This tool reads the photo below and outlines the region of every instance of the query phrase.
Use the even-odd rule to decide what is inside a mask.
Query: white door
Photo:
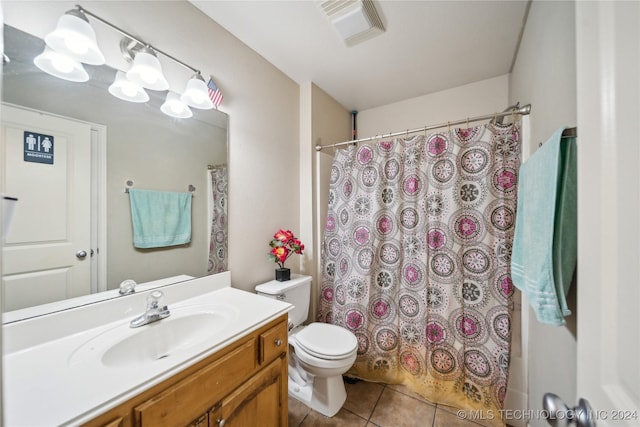
[[[579,235],[578,284],[577,389],[578,397],[588,400],[593,410],[592,414],[598,426],[640,426],[640,24],[640,2],[607,1],[589,2],[577,1],[576,6],[578,145],[578,181]],[[571,408],[578,402],[566,402]]]
[[[2,104],[0,141],[3,162],[4,186],[1,193],[18,199],[10,228],[6,235],[2,251],[4,299],[4,311],[8,311],[82,295],[90,293],[90,243],[91,129],[89,125],[45,114],[8,106]]]

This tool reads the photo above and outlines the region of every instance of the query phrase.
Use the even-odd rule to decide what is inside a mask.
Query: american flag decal
[[[211,100],[216,107],[217,108],[222,102],[224,98],[218,87],[217,87],[212,78],[210,78],[207,84],[208,90],[208,94]]]

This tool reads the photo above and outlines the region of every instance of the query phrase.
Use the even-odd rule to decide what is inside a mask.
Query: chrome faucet
[[[164,295],[161,291],[157,290],[152,292],[147,298],[147,304],[146,311],[142,314],[135,318],[130,323],[130,327],[135,328],[163,319],[169,316],[170,312],[167,305],[162,305],[161,302]]]
[[[129,279],[122,281],[119,287],[119,294],[122,295],[127,295],[132,294],[135,292],[136,282],[133,280]]]

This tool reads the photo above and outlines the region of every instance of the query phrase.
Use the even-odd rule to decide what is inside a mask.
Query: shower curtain
[[[208,171],[210,176],[211,191],[209,208],[210,210],[209,215],[211,222],[211,228],[208,263],[208,274],[213,274],[228,270],[228,263],[227,242],[228,238],[227,219],[227,166],[217,166]]]
[[[517,181],[520,162],[520,122],[511,124],[489,124],[428,135],[421,135],[350,147],[336,152],[330,175],[329,206],[322,247],[322,274],[319,320],[344,327],[355,333],[359,344],[357,360],[348,375],[371,381],[405,385],[431,401],[466,409],[480,410],[487,419],[493,417],[496,425],[503,425],[499,418],[506,392],[510,349],[510,303],[514,288],[511,280],[509,263],[515,220]]]

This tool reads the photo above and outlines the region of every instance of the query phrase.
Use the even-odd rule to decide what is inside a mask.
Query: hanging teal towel
[[[561,128],[528,160],[521,166],[518,191],[517,211],[511,267],[512,277],[515,286],[525,293],[539,321],[548,325],[560,326],[566,323],[564,317],[571,314],[566,302],[566,296],[570,286],[577,259],[577,167],[576,138],[562,138],[563,128]]]
[[[191,193],[154,191],[135,189],[129,189],[133,231],[133,245],[138,248],[150,248],[172,246],[188,243],[191,239],[191,207],[192,197]]]

